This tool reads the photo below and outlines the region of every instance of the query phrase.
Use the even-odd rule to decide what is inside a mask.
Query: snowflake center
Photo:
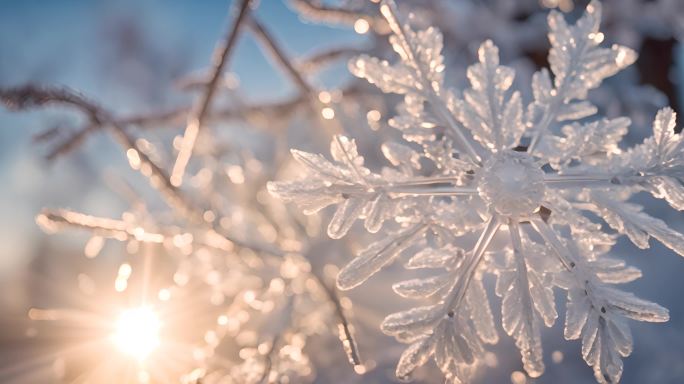
[[[480,172],[478,184],[478,192],[481,198],[488,204],[489,208],[501,215],[508,216],[519,216],[531,213],[540,206],[545,190],[544,173],[539,166],[529,154],[522,152],[504,151],[493,155],[487,160]]]

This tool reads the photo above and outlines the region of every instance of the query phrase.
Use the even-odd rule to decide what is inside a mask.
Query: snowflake
[[[339,272],[337,284],[342,289],[354,288],[403,254],[409,269],[432,269],[433,275],[396,283],[392,289],[402,297],[432,300],[432,304],[389,315],[380,326],[384,332],[409,345],[401,357],[395,374],[402,379],[432,358],[450,382],[466,382],[484,359],[485,346],[499,340],[482,277],[487,274],[496,276],[496,295],[502,298],[502,327],[520,350],[525,371],[533,378],[544,373],[541,326],[551,327],[557,318],[553,289],[560,288],[567,292],[565,339],[582,339],[582,355],[600,383],[619,382],[623,369],[622,359],[632,352],[632,338],[626,319],[654,322],[668,321],[668,310],[614,287],[640,278],[640,271],[607,254],[620,235],[626,235],[636,246],[647,249],[650,236],[684,256],[684,237],[627,200],[637,192],[647,191],[679,210],[684,209],[684,141],[675,132],[675,113],[666,107],[656,115],[651,138],[625,152],[618,145],[631,123],[628,118],[596,118],[597,108],[586,100],[589,91],[636,60],[636,53],[624,46],[600,47],[604,37],[599,30],[601,4],[591,1],[582,17],[570,26],[558,11],[549,13],[550,69],[539,70],[532,79],[533,100],[524,108],[520,92],[511,90],[515,73],[511,68],[500,65],[497,47],[489,40],[478,48],[479,61],[466,71],[471,86],[460,94],[445,88],[441,33],[433,27],[417,31],[399,21],[393,2],[385,0],[380,9],[393,31],[390,42],[402,60],[395,64],[365,55],[350,61],[350,71],[386,92],[405,96],[389,125],[401,131],[408,144],[385,143],[381,150],[393,167],[375,173],[366,167],[353,139],[338,134],[331,142],[332,162],[320,155],[293,150],[293,157],[307,169],[308,177],[302,181],[269,183],[269,190],[280,198],[299,204],[308,215],[334,204],[337,208],[327,229],[330,238],[343,238],[357,219],[364,219],[366,231],[384,233]]]

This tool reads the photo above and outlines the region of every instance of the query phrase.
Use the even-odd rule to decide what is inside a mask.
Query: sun
[[[139,307],[125,310],[120,315],[116,323],[116,327],[115,332],[112,336],[112,340],[119,349],[122,352],[141,361],[146,359],[160,344],[159,337],[159,332],[161,327],[161,323],[156,313],[150,307]]]

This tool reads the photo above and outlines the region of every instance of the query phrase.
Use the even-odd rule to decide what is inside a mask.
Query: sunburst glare
[[[156,313],[150,307],[141,307],[128,309],[122,312],[119,317],[116,324],[116,331],[112,336],[112,340],[120,351],[139,360],[145,360],[159,345],[159,331],[161,327],[161,323]]]

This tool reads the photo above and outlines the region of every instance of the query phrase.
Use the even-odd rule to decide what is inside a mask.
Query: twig
[[[367,52],[366,50],[350,47],[336,47],[338,48],[327,49],[323,51],[315,53],[301,60],[298,60],[298,66],[304,73],[311,73],[315,72],[335,61],[353,56],[359,55]]]
[[[100,126],[93,124],[89,124],[76,132],[71,134],[65,139],[64,139],[58,144],[54,146],[46,156],[47,160],[53,160],[59,156],[66,154],[70,152],[83,143],[87,135],[98,130]]]
[[[0,90],[0,101],[12,110],[24,110],[52,104],[60,104],[73,106],[83,112],[89,119],[93,125],[110,128],[111,132],[126,149],[135,151],[140,163],[141,171],[145,169],[149,170],[149,175],[142,173],[149,178],[151,185],[159,191],[171,207],[190,220],[202,223],[206,223],[202,218],[202,211],[192,206],[178,188],[171,184],[165,172],[142,151],[134,140],[124,129],[121,123],[115,119],[106,111],[68,88],[55,88],[26,86],[24,87],[6,90]],[[284,252],[271,246],[258,244],[226,234],[224,229],[214,222],[210,226],[216,235],[240,247],[252,249],[256,252],[262,252],[281,257]]]
[[[277,351],[276,346],[280,338],[280,334],[275,334],[272,339],[269,350],[264,354],[265,365],[260,378],[258,382],[263,384],[268,383],[269,376],[273,366],[273,354]]]
[[[184,106],[164,111],[147,113],[141,113],[120,119],[121,124],[126,126],[130,125],[142,128],[153,127],[159,125],[173,124],[174,123],[182,124],[191,108],[188,106]]]
[[[272,36],[256,18],[250,17],[247,24],[250,28],[256,38],[269,55],[283,70],[293,81],[304,95],[312,95],[313,91],[311,87],[304,78],[300,71],[296,68],[292,62],[283,51]]]
[[[30,109],[50,104],[56,103],[69,104],[81,110],[87,115],[97,117],[99,110],[93,105],[86,101],[76,92],[65,87],[61,88],[38,87],[30,85],[26,86],[6,89],[0,89],[0,100],[8,109],[17,111]]]
[[[140,163],[140,168],[149,179],[151,185],[159,191],[171,207],[175,209],[182,215],[195,218],[199,213],[194,210],[180,190],[171,184],[165,171],[140,149],[134,138],[127,133],[123,125],[118,122],[110,113],[76,92],[65,87],[37,87],[29,85],[22,87],[4,90],[0,90],[0,101],[10,109],[17,110],[25,110],[53,104],[71,106],[79,110],[87,116],[93,126],[108,128],[117,141],[122,144],[127,151],[134,151]]]
[[[48,141],[54,138],[59,135],[59,133],[62,129],[61,125],[56,125],[54,126],[34,135],[33,136],[33,141],[36,142],[41,142]]]
[[[286,118],[300,107],[309,102],[308,98],[299,95],[280,101],[249,105],[238,108],[233,106],[220,109],[214,109],[206,115],[205,121],[211,121],[241,119],[249,120],[261,117],[265,115],[276,120],[281,120]],[[173,109],[148,113],[138,113],[116,119],[120,126],[145,130],[163,127],[170,128],[175,124],[182,124],[190,109],[187,105]],[[367,92],[367,88],[356,85],[352,85],[341,90],[343,96],[348,97],[361,95]],[[42,132],[33,139],[36,141],[45,141],[57,135],[60,128],[56,127]],[[69,152],[84,142],[82,140],[70,144]],[[97,129],[84,129],[78,133],[89,134],[97,131]],[[58,156],[66,153],[63,151],[54,155]],[[265,128],[274,128],[272,124]]]
[[[46,232],[54,232],[63,227],[68,227],[87,230],[98,235],[122,241],[134,239],[138,241],[152,243],[163,243],[165,238],[178,234],[175,230],[169,228],[159,231],[149,231],[144,228],[130,225],[122,220],[99,217],[65,209],[51,210],[46,209],[37,216],[36,221]],[[232,249],[233,244],[243,248],[249,248],[256,252],[269,254],[282,257],[282,251],[232,238],[220,233],[214,228],[215,235],[220,237],[219,241],[212,241],[210,237],[204,240],[193,239],[193,243],[222,251],[227,251]]]
[[[69,131],[59,124],[33,136],[33,142],[48,142],[53,141],[57,142],[45,156],[47,160],[53,160],[59,156],[71,152],[84,142],[86,137],[91,133],[98,131],[101,127],[97,125],[90,123],[74,132],[73,131]],[[68,131],[65,139],[63,132]]]
[[[270,116],[285,117],[303,103],[302,98],[298,96],[293,98],[282,101],[238,107],[233,106],[221,109],[214,109],[205,116],[205,122],[221,120],[242,119],[247,119],[266,114]],[[143,129],[157,128],[162,125],[168,126],[174,124],[181,124],[184,120],[190,108],[188,107],[180,107],[175,109],[159,112],[132,115],[119,120],[122,125],[128,125]]]
[[[188,122],[185,131],[171,175],[170,180],[171,184],[179,187],[182,183],[184,173],[193,151],[196,140],[210,106],[217,87],[218,81],[222,76],[223,70],[234,47],[243,21],[249,9],[250,0],[242,0],[239,9],[238,15],[224,42],[218,46],[215,51],[213,60],[214,64],[211,79],[207,84],[205,92],[202,96],[195,108],[193,108],[188,118]]]
[[[250,119],[257,118],[263,114],[278,120],[285,118],[290,114],[294,112],[300,107],[310,102],[309,98],[302,95],[299,95],[285,100],[260,104],[248,105],[241,108],[231,107],[220,109],[214,109],[208,113],[205,119],[207,121],[238,119]],[[181,107],[171,110],[147,114],[138,114],[119,119],[120,125],[133,126],[143,129],[155,128],[160,125],[165,125],[182,122],[189,109],[188,107]],[[348,87],[341,90],[343,96],[357,96],[367,92],[370,88],[356,84]]]
[[[133,238],[140,241],[147,242],[161,243],[165,237],[162,233],[149,232],[140,227],[134,227],[121,220],[93,216],[74,211],[59,209],[61,210],[44,210],[37,216],[36,221],[47,231],[53,232],[64,226],[84,229],[99,235],[122,241]]]
[[[371,28],[377,32],[383,34],[388,32],[387,24],[385,20],[379,17],[372,17],[365,13],[345,8],[328,6],[321,3],[308,0],[290,0],[291,7],[293,8],[303,17],[318,23],[333,24],[353,25],[360,19],[366,20]]]
[[[215,222],[211,225],[211,229],[218,235],[234,244],[239,247],[244,248],[250,249],[255,252],[267,254],[278,257],[285,257],[286,252],[281,249],[274,246],[267,242],[263,242],[262,244],[256,243],[247,239],[239,239],[226,233],[225,234],[226,230],[217,223]]]
[[[312,268],[311,275],[323,289],[329,301],[333,303],[335,310],[335,314],[339,322],[339,336],[343,346],[344,350],[347,355],[349,361],[354,367],[362,364],[357,344],[353,335],[352,326],[346,315],[335,288],[326,283],[325,278],[314,268]]]
[[[211,82],[213,73],[198,72],[187,75],[180,78],[174,82],[174,88],[184,91],[200,91],[205,90],[209,83]],[[231,81],[229,77],[226,76],[226,74],[222,74],[217,81],[217,90],[221,90],[223,88],[233,89],[238,84],[237,81]]]

